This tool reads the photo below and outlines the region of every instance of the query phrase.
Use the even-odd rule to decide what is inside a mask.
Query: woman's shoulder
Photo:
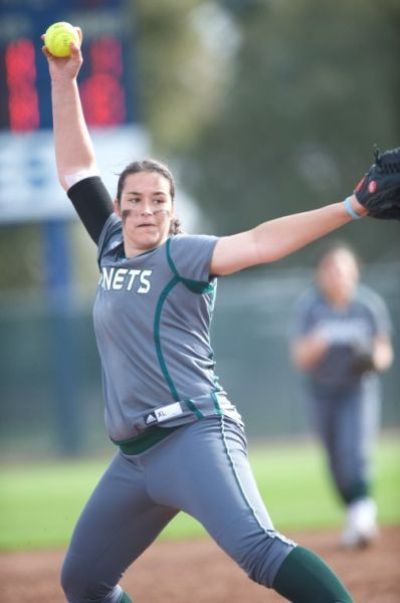
[[[209,235],[187,234],[178,234],[169,238],[167,244],[167,249],[168,259],[174,271],[182,277],[202,281],[208,281],[210,276],[209,272],[211,259],[218,237]]]
[[[218,239],[218,237],[212,235],[179,233],[170,237],[167,242],[167,252],[175,257],[181,257],[187,255],[196,255],[196,254],[208,256],[213,250]]]
[[[367,285],[363,283],[358,286],[356,293],[355,298],[356,303],[365,308],[373,312],[381,312],[385,311],[386,306],[385,302],[383,298],[378,292]]]
[[[118,246],[122,244],[123,240],[122,233],[122,222],[120,218],[113,212],[108,218],[105,223],[100,234],[98,245],[98,257],[101,258],[110,251]]]
[[[204,242],[211,242],[215,241],[219,238],[214,235],[202,234],[198,234],[180,233],[171,236],[170,239],[171,243],[175,245],[184,245],[189,244],[187,245],[194,244]]]
[[[299,311],[308,311],[315,308],[315,307],[325,305],[325,301],[316,287],[312,285],[310,285],[301,292],[296,301],[296,305]]]

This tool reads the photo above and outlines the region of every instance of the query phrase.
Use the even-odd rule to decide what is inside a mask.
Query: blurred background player
[[[367,287],[359,284],[360,270],[355,254],[349,246],[339,242],[330,245],[321,256],[316,267],[314,286],[301,297],[297,307],[295,335],[292,344],[292,354],[296,366],[307,375],[307,390],[318,433],[325,448],[331,475],[337,491],[346,507],[347,513],[341,540],[342,545],[349,548],[366,545],[377,536],[376,504],[371,495],[371,459],[379,424],[381,398],[378,374],[388,369],[392,363],[393,353],[390,337],[390,322],[386,307],[382,299]]]

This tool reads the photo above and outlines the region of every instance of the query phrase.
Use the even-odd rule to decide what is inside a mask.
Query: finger
[[[46,46],[42,46],[41,50],[45,57],[49,60],[50,60],[54,59],[53,55],[49,52]]]
[[[82,43],[83,35],[82,31],[80,27],[74,26],[78,39],[78,43],[74,40],[71,41],[70,45],[71,51],[71,55],[75,57],[77,57],[79,53]]]
[[[77,26],[76,25],[75,29],[78,35],[80,44],[81,46],[83,38],[83,33],[81,28]]]
[[[80,44],[78,45],[75,41],[71,41],[70,44],[71,57],[75,58],[79,57],[81,53],[80,48]]]
[[[52,57],[51,56],[50,54],[50,57],[47,48],[45,44],[45,33],[42,33],[40,37],[42,41],[43,45],[43,46],[41,49],[44,55],[48,58]]]

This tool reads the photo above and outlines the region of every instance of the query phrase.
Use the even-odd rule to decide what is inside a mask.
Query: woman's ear
[[[121,216],[121,212],[120,205],[117,198],[115,198],[113,203],[114,207],[114,211],[120,218]]]

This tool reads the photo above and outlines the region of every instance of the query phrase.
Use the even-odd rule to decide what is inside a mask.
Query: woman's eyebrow
[[[141,192],[137,191],[126,191],[125,194],[128,195],[132,195],[141,196],[142,194]],[[153,191],[152,194],[155,195],[160,195],[167,196],[167,193],[164,191],[161,190],[157,191]]]

